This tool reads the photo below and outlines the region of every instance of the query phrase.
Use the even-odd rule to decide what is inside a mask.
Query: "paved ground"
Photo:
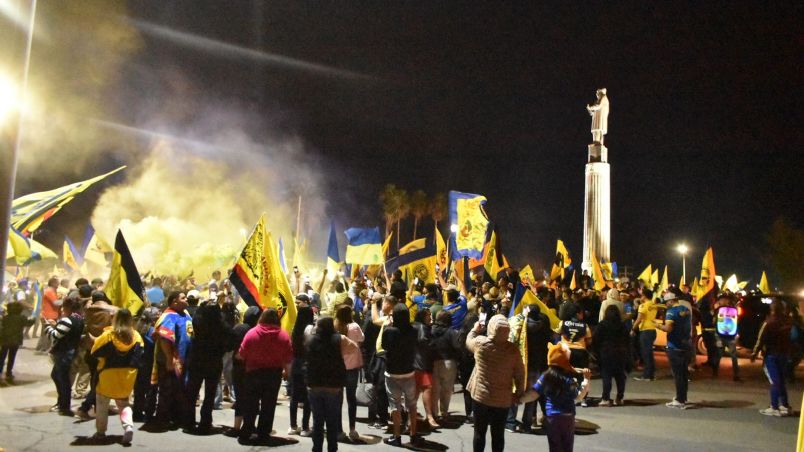
[[[579,408],[576,451],[609,451],[653,450],[660,451],[753,451],[760,450],[779,451],[794,450],[799,417],[775,418],[759,415],[758,410],[768,405],[767,385],[758,362],[752,365],[746,360],[741,361],[745,383],[732,383],[730,363],[724,358],[719,381],[697,374],[690,387],[690,400],[697,408],[684,411],[667,408],[663,405],[672,397],[673,386],[664,354],[657,352],[660,379],[654,382],[627,381],[626,406],[610,408]],[[99,445],[88,444],[87,437],[94,433],[94,422],[79,422],[47,412],[55,400],[55,389],[50,379],[47,356],[36,355],[29,349],[20,350],[17,362],[17,382],[12,386],[0,386],[0,446],[8,451],[111,450],[122,448],[113,436],[110,443]],[[240,450],[269,449],[239,446],[234,439],[222,435],[194,436],[177,431],[157,434],[140,431],[138,423],[132,447],[139,450],[177,450],[210,451],[224,448]],[[473,429],[467,425],[455,426],[427,435],[427,450],[471,450]],[[547,450],[547,441],[544,435],[506,433],[506,450]],[[287,401],[277,408],[276,430],[289,440],[283,451],[311,450],[311,439],[286,436],[288,418]],[[380,442],[378,432],[358,423],[358,431],[365,435],[365,445],[341,443],[339,449],[345,451],[392,450]],[[216,425],[227,426],[233,422],[233,410],[225,409],[213,413]],[[802,383],[789,388],[795,410],[802,399]],[[111,418],[108,434],[121,435],[119,420]],[[452,412],[462,413],[462,400],[457,393],[453,399]],[[600,396],[600,381],[594,379],[591,395]],[[365,416],[366,408],[359,408],[358,417]]]

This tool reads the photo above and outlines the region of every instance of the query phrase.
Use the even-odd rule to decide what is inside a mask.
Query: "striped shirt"
[[[55,326],[47,326],[46,333],[54,342],[53,351],[66,351],[77,347],[83,332],[84,324],[82,317],[76,313],[69,316],[60,318]]]

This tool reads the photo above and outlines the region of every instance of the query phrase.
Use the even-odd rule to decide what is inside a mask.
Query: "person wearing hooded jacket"
[[[471,396],[474,402],[474,428],[473,451],[478,452],[485,450],[487,429],[491,428],[492,444],[492,451],[497,452],[504,450],[504,428],[510,406],[516,402],[524,391],[525,383],[525,370],[520,353],[516,345],[508,341],[510,327],[505,316],[497,314],[488,321],[487,336],[481,336],[484,324],[477,322],[467,338],[466,347],[474,354],[476,365],[470,377],[468,385]]]
[[[400,303],[393,307],[391,325],[385,328],[381,337],[381,346],[387,352],[385,378],[385,385],[392,411],[391,415],[393,423],[393,436],[385,439],[384,443],[395,446],[401,446],[401,440],[403,399],[404,397],[404,408],[407,408],[411,441],[415,445],[421,441],[416,429],[416,416],[418,396],[416,389],[415,371],[414,362],[416,354],[417,333],[410,323],[410,315],[407,306]]]
[[[113,315],[112,324],[93,343],[91,355],[97,362],[98,381],[95,389],[96,405],[96,438],[104,438],[108,422],[108,408],[111,400],[115,401],[124,430],[123,445],[130,444],[133,436],[133,414],[129,402],[129,397],[133,391],[144,346],[143,340],[139,334],[133,327],[133,318],[131,312],[126,309],[120,309]]]
[[[453,392],[463,345],[459,332],[451,327],[452,319],[451,313],[447,311],[442,311],[436,316],[436,320],[432,328],[432,343],[434,351],[433,376],[434,412],[438,412],[442,421],[447,421],[449,414],[450,400]]]

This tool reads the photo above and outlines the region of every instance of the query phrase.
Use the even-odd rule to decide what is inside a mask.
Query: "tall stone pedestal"
[[[607,160],[607,149],[603,144],[596,143],[588,145],[589,157],[585,169],[585,195],[583,256],[582,269],[587,270],[591,276],[592,260],[592,253],[600,261],[610,262],[610,215],[611,211],[610,196],[610,166]]]

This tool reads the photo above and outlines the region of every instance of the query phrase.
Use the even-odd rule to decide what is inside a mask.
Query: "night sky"
[[[612,259],[638,273],[647,263],[670,264],[673,283],[680,276],[681,259],[674,249],[681,240],[692,246],[687,274],[697,272],[705,246],[714,246],[719,273],[757,280],[765,268],[766,236],[775,218],[785,216],[800,228],[804,223],[802,190],[802,62],[804,43],[802,6],[787,2],[636,3],[618,8],[605,3],[548,2],[544,5],[461,7],[445,2],[229,2],[189,0],[168,2],[153,0],[129,3],[130,15],[138,20],[234,44],[359,73],[366,77],[340,77],[212,54],[144,33],[145,47],[132,63],[132,87],[138,72],[169,67],[205,88],[205,95],[240,102],[267,118],[281,112],[284,126],[301,136],[326,171],[321,181],[331,193],[328,215],[344,226],[382,224],[378,193],[386,183],[433,193],[452,189],[486,195],[488,216],[499,225],[506,254],[514,265],[546,266],[552,255],[557,237],[563,239],[578,262],[582,256],[584,176],[590,121],[585,105],[593,101],[595,88],[607,87],[611,108],[607,144],[612,171]]]

